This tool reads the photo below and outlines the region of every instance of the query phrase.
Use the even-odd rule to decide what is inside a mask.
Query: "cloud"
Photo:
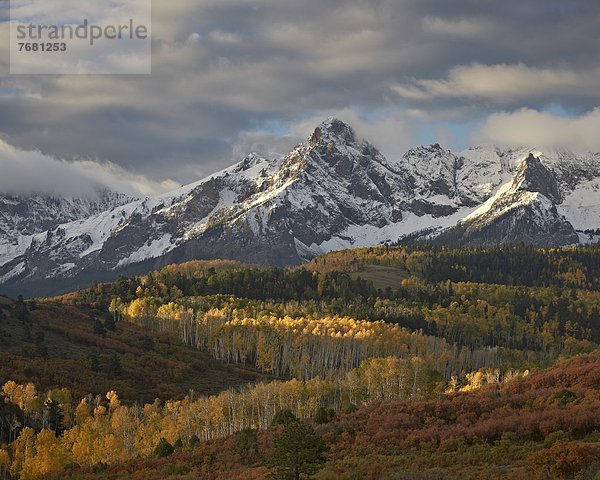
[[[90,160],[81,160],[70,162],[44,155],[38,151],[23,151],[15,148],[4,141],[0,139],[0,192],[28,194],[32,193],[56,195],[67,197],[88,197],[96,195],[100,188],[105,187],[117,192],[125,193],[135,197],[142,197],[153,193],[170,190],[180,186],[171,180],[160,182],[154,182],[140,175],[131,174],[115,164],[98,162]]]
[[[233,147],[233,159],[236,161],[243,159],[248,153],[257,153],[262,156],[269,159],[279,158],[284,156],[292,150],[297,144],[301,143],[304,139],[295,135],[289,134],[280,135],[264,131],[250,131],[240,133]]]
[[[489,36],[496,28],[493,22],[487,19],[462,18],[456,19],[449,19],[437,17],[424,17],[423,24],[424,29],[434,34],[443,36],[463,38],[475,38]]]
[[[151,65],[150,39],[130,41],[129,34],[133,35],[134,26],[131,32],[122,32],[121,28],[130,22],[137,27],[143,27],[147,33],[151,25],[151,11],[150,0],[107,0],[88,5],[76,0],[10,0],[11,23],[15,29],[34,25],[40,27],[29,31],[34,34],[25,40],[36,42],[53,41],[52,35],[48,36],[49,29],[43,27],[55,26],[61,41],[66,41],[66,49],[59,55],[50,55],[40,50],[31,51],[26,54],[19,52],[16,37],[11,43],[11,72],[44,74],[53,73],[75,74],[80,73],[148,73]],[[97,32],[110,25],[122,40],[110,40]],[[65,32],[60,26],[70,26]],[[91,39],[93,29],[96,37]]]
[[[72,161],[80,158],[101,159],[155,182],[168,177],[182,184],[212,173],[242,156],[246,147],[279,154],[295,138],[304,120],[311,121],[310,130],[330,113],[356,112],[349,122],[390,156],[430,131],[456,131],[452,125],[477,120],[501,110],[513,110],[524,107],[539,111],[552,102],[572,111],[588,110],[598,105],[600,78],[598,7],[594,1],[539,0],[496,2],[417,0],[202,0],[179,0],[175,2],[153,2],[153,75],[141,76],[8,76],[8,42],[0,42],[0,130],[19,150],[33,150]],[[0,38],[6,38],[8,23],[0,23]]]
[[[507,145],[521,145],[552,148],[563,148],[578,151],[585,151],[600,152],[600,108],[597,108],[579,117],[570,118],[528,109],[521,109],[514,112],[492,114],[481,128],[474,136],[476,141],[480,142]]]
[[[401,96],[414,100],[434,99],[438,97],[455,97],[487,99],[500,103],[510,103],[535,98],[549,98],[559,96],[600,96],[600,67],[577,71],[558,68],[533,68],[523,64],[505,65],[488,65],[474,64],[467,66],[459,66],[451,69],[447,78],[439,80],[418,80],[406,85],[400,84],[395,85],[391,88]]]

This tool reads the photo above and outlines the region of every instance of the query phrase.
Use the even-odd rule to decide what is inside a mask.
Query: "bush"
[[[536,471],[543,476],[549,476],[557,480],[570,479],[584,472],[598,472],[600,469],[600,445],[591,443],[575,442],[570,443],[562,442],[557,442],[555,445],[548,449],[543,450],[530,454],[529,459],[530,463]]]
[[[154,451],[154,455],[159,458],[168,457],[174,453],[174,448],[166,439],[161,437],[157,446]]]
[[[565,389],[552,396],[552,404],[564,406],[569,404],[573,402],[578,398],[576,394],[569,390]]]
[[[97,335],[105,336],[106,332],[106,330],[104,326],[99,320],[95,320],[93,329],[93,333]]]
[[[166,466],[162,469],[162,473],[166,476],[164,477],[175,476],[188,474],[191,470],[191,466],[183,463],[174,463]]]
[[[188,444],[190,448],[194,448],[200,444],[200,440],[197,435],[192,435],[189,440]]]

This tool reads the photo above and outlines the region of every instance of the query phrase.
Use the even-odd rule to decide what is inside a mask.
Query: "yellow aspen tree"
[[[16,441],[12,443],[13,453],[13,461],[11,467],[11,475],[16,477],[20,475],[23,469],[24,463],[30,459],[35,453],[35,444],[36,436],[34,430],[26,426],[21,432]]]
[[[22,480],[27,480],[40,478],[50,473],[55,473],[63,470],[66,465],[72,462],[72,455],[63,444],[63,439],[60,437],[56,437],[54,432],[49,430],[42,430],[37,436],[35,443],[35,454],[31,456],[26,457],[22,467],[21,476]]]
[[[84,397],[80,402],[76,408],[74,414],[76,423],[79,425],[83,425],[87,418],[91,417],[90,409],[87,401]]]
[[[74,462],[82,466],[94,466],[95,441],[100,433],[93,425],[95,421],[94,417],[89,416],[84,422],[80,422],[77,426],[64,433],[65,440],[70,444]]]
[[[9,453],[5,450],[0,448],[0,480],[7,480],[10,470],[11,461]]]

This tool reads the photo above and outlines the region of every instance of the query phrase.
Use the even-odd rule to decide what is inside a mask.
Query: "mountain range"
[[[283,157],[270,159],[252,153],[238,163],[197,182],[166,194],[136,200],[111,192],[101,192],[96,199],[66,199],[57,197],[0,195],[0,291],[44,294],[57,293],[93,280],[111,279],[120,273],[138,273],[185,260],[222,258],[275,266],[296,265],[328,251],[396,242],[429,242],[448,245],[488,245],[522,242],[544,247],[565,246],[599,241],[600,219],[600,154],[528,148],[477,147],[454,153],[437,144],[412,149],[399,159],[389,161],[370,143],[357,137],[352,128],[334,117],[320,124],[308,139]]]

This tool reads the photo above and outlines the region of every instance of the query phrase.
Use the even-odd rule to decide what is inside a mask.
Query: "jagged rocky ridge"
[[[253,153],[234,166],[171,193],[128,203],[42,231],[23,231],[10,254],[0,254],[0,284],[20,284],[58,277],[84,280],[93,274],[102,278],[133,269],[144,271],[170,263],[194,259],[226,258],[261,264],[280,265],[298,264],[327,251],[396,241],[407,236],[449,243],[479,245],[524,241],[538,245],[567,245],[594,239],[580,231],[600,227],[600,154],[575,155],[567,152],[541,152],[526,148],[508,149],[477,147],[455,154],[436,145],[416,148],[391,163],[372,145],[357,138],[351,127],[334,118],[318,126],[309,139],[283,158],[267,159]]]
[[[132,197],[103,188],[99,188],[87,197],[68,197],[56,195],[33,194],[29,195],[17,194],[0,194],[0,264],[22,254],[24,246],[26,246],[31,236],[54,229],[58,225],[93,216],[116,207],[133,201]]]
[[[59,224],[85,218],[133,201],[131,197],[105,189],[100,189],[87,197],[64,197],[56,195],[48,195],[34,194],[30,195],[14,194],[0,194],[0,239],[5,240],[11,240],[21,235],[29,235],[43,232],[52,228]]]
[[[521,242],[541,247],[571,245],[579,243],[579,236],[570,222],[563,216],[558,213],[557,206],[563,200],[558,184],[551,171],[538,158],[531,154],[520,164],[512,181],[501,187],[499,191],[474,212],[468,216],[456,226],[441,233],[434,239],[435,243],[458,245],[492,245],[500,243],[514,243]]]

